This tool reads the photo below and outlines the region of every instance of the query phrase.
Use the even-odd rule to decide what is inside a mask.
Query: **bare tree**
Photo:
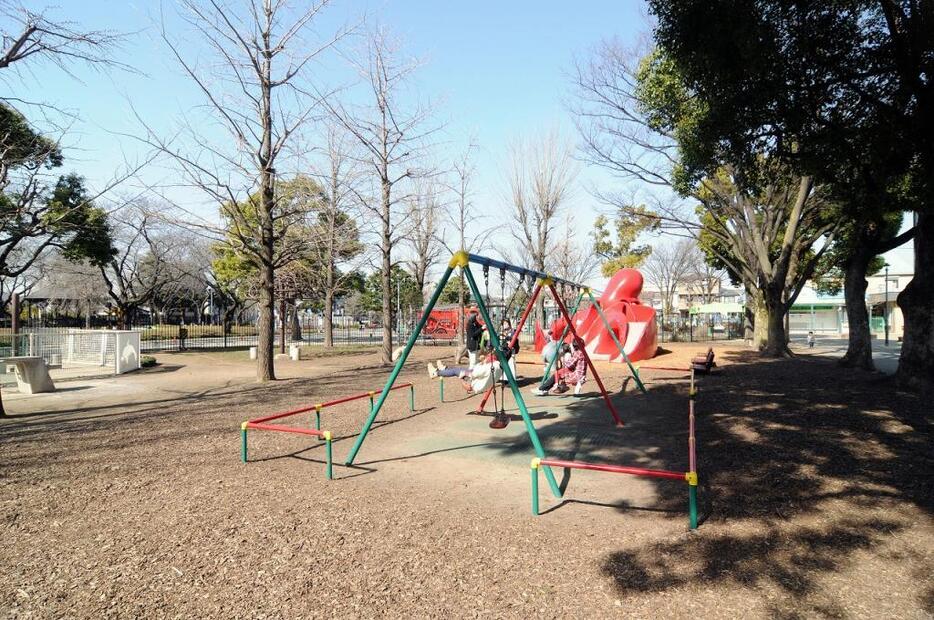
[[[43,257],[39,262],[43,273],[42,278],[36,288],[54,304],[78,315],[85,314],[85,328],[91,328],[91,320],[94,309],[106,303],[108,296],[98,267],[86,261],[78,261],[68,260],[59,253],[53,253]]]
[[[475,228],[480,216],[473,209],[471,184],[475,173],[475,165],[473,159],[473,152],[477,148],[475,142],[471,139],[459,158],[452,164],[451,179],[446,186],[453,196],[453,209],[445,209],[449,223],[454,227],[455,247],[445,244],[448,250],[452,252],[463,250],[469,252],[480,252],[491,229],[481,230]],[[458,339],[461,346],[465,345],[465,329],[466,283],[462,269],[458,274]],[[442,234],[442,243],[447,235]]]
[[[133,323],[136,313],[140,306],[150,302],[161,287],[173,278],[168,266],[168,258],[175,249],[174,235],[169,234],[157,224],[158,220],[153,214],[159,208],[153,205],[142,204],[129,207],[111,216],[113,235],[114,254],[111,259],[98,265],[107,295],[116,310],[118,323],[123,330]]]
[[[432,180],[417,182],[413,195],[407,200],[408,218],[412,227],[406,239],[413,256],[408,262],[409,269],[423,298],[425,294],[425,287],[429,269],[439,258],[443,250],[439,237],[440,212],[441,208],[438,188]]]
[[[354,216],[358,205],[355,199],[361,174],[359,161],[351,155],[352,137],[341,127],[331,124],[327,128],[326,159],[326,170],[322,180],[327,196],[317,218],[317,225],[313,228],[319,237],[312,248],[315,264],[319,265],[322,271],[319,287],[323,295],[324,347],[333,347],[333,318],[335,297],[344,291],[354,271],[350,268],[339,268],[363,253],[363,248],[360,242],[360,229]]]
[[[519,140],[512,145],[508,180],[514,225],[511,229],[512,236],[531,263],[532,268],[544,272],[548,267],[548,257],[554,251],[556,241],[554,234],[562,208],[568,199],[577,171],[573,158],[573,149],[569,142],[562,138],[555,129],[530,140]],[[539,316],[544,318],[544,297],[539,304]]]
[[[682,239],[672,243],[655,246],[642,268],[646,275],[646,281],[659,290],[662,299],[663,309],[663,315],[671,315],[674,310],[674,298],[679,286],[684,284],[695,267],[694,261],[697,257],[694,252],[696,245],[692,240]]]
[[[225,141],[213,144],[200,123],[187,121],[179,134],[189,139],[187,146],[180,146],[181,139],[164,139],[147,126],[146,141],[173,159],[189,184],[220,205],[226,226],[221,227],[201,218],[189,222],[216,238],[225,240],[251,261],[259,272],[259,310],[257,356],[257,379],[263,381],[274,379],[273,347],[276,269],[287,265],[306,249],[282,242],[297,219],[305,218],[303,203],[277,193],[275,187],[279,164],[302,128],[311,120],[319,102],[306,78],[316,58],[347,33],[345,29],[321,42],[314,38],[314,24],[329,0],[316,0],[294,11],[285,0],[242,0],[234,4],[212,0],[181,0],[182,17],[213,54],[211,62],[186,54],[186,47],[172,40],[163,29],[162,36],[172,55],[203,97],[210,122],[219,123],[228,134]]]
[[[728,276],[726,270],[712,264],[697,246],[693,250],[692,262],[693,266],[690,276],[691,280],[700,294],[704,303],[710,303],[714,302],[722,287],[723,280]]]
[[[183,318],[187,316],[189,310],[202,324],[208,293],[208,288],[212,288],[210,276],[212,254],[204,239],[187,230],[164,226],[156,222],[155,242],[160,256],[151,258],[147,261],[150,272],[156,263],[160,263],[161,276],[150,301],[152,305],[159,307],[163,314],[170,309],[181,310]]]
[[[116,62],[111,55],[112,51],[122,40],[122,35],[111,31],[98,31],[79,29],[75,23],[67,21],[55,21],[47,17],[48,10],[35,10],[27,8],[25,4],[10,0],[1,0],[0,5],[0,14],[6,21],[5,27],[0,27],[0,39],[2,43],[0,50],[0,70],[27,61],[43,60],[54,64],[70,75],[70,65],[77,61],[98,67],[118,66],[129,69],[128,65]],[[0,98],[9,101],[8,96]]]
[[[4,277],[0,274],[0,313],[4,313],[11,303],[14,294],[19,294],[21,298],[27,296],[41,283],[46,281],[53,266],[50,256],[46,255],[42,258],[33,262],[27,270],[16,275]]]
[[[358,142],[363,152],[361,160],[369,171],[375,190],[375,196],[362,196],[362,204],[377,220],[382,296],[382,336],[381,359],[386,366],[392,363],[392,294],[391,271],[393,264],[392,253],[405,216],[399,213],[399,205],[406,198],[397,191],[400,184],[420,175],[414,168],[427,147],[426,141],[439,128],[429,125],[431,109],[417,105],[408,109],[402,102],[402,97],[419,63],[401,59],[401,52],[384,29],[378,28],[370,32],[362,57],[354,63],[361,77],[370,103],[359,108],[353,108],[328,100],[324,100],[334,117]]]
[[[560,278],[579,283],[585,283],[598,270],[602,257],[595,252],[592,243],[579,243],[575,236],[574,216],[570,214],[565,219],[565,226],[552,254],[549,267],[549,271]],[[567,291],[564,300],[569,308],[575,294],[571,291]]]

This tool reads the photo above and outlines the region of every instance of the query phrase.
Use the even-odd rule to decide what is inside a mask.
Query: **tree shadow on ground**
[[[232,421],[230,430],[218,427],[209,416],[227,409],[251,411],[243,419],[251,419],[324,401],[333,396],[360,392],[363,387],[382,386],[386,378],[385,367],[375,366],[328,374],[322,377],[284,379],[265,384],[230,382],[218,387],[192,390],[129,403],[125,402],[85,407],[50,413],[16,415],[0,421],[0,444],[14,441],[21,446],[33,445],[42,449],[21,451],[0,461],[0,471],[41,466],[52,459],[76,462],[98,458],[91,453],[83,456],[64,440],[73,439],[92,449],[101,444],[114,451],[144,443],[181,440],[195,432],[210,436],[238,433],[241,420]],[[362,399],[334,409],[323,409],[322,427],[330,430],[330,420],[339,421],[351,408],[358,407],[356,414],[369,409],[368,399]],[[432,408],[422,408],[410,413],[406,406],[404,413],[378,419],[374,428],[422,414]],[[357,428],[355,424],[352,429],[335,431],[335,440],[353,436]],[[391,398],[408,402],[408,390],[393,391]],[[312,412],[307,412],[300,423],[307,426]],[[132,434],[134,428],[142,429],[139,434]],[[206,413],[208,422],[201,421]],[[416,406],[420,396],[416,392]],[[108,438],[101,443],[101,435]]]
[[[842,369],[832,360],[807,356],[775,361],[745,350],[725,354],[726,365],[720,375],[700,379],[697,401],[697,449],[701,507],[709,522],[696,533],[646,546],[609,551],[601,569],[614,580],[620,593],[669,591],[700,583],[713,587],[719,583],[778,592],[769,612],[777,616],[846,615],[846,598],[823,587],[824,578],[841,570],[855,570],[856,552],[879,550],[897,534],[917,524],[920,515],[934,513],[934,454],[931,449],[930,410],[909,395],[897,394],[891,377]],[[553,457],[684,471],[687,467],[687,383],[656,383],[647,395],[618,395],[613,398],[627,426],[614,430],[598,398],[558,403],[561,419],[538,430],[547,454]],[[661,511],[660,518],[685,520],[686,489],[675,481],[649,479],[656,493],[656,503],[639,507]],[[918,606],[932,612],[933,591],[917,585]],[[499,447],[507,454],[531,450],[527,437]],[[934,570],[921,556],[914,559],[930,576]]]

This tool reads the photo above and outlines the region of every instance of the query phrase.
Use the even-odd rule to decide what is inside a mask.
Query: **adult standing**
[[[477,361],[477,357],[484,328],[480,322],[478,316],[477,308],[470,308],[465,330],[466,342],[470,367],[473,367]]]

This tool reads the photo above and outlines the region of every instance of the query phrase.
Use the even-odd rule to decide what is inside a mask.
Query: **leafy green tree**
[[[392,293],[391,304],[393,311],[390,319],[395,322],[401,305],[401,311],[413,311],[421,308],[423,304],[422,294],[414,277],[408,271],[397,265],[392,267],[390,280]],[[380,312],[383,307],[383,285],[381,272],[377,271],[367,277],[363,293],[363,305],[366,310],[372,312]]]
[[[663,228],[694,237],[741,281],[747,291],[747,305],[754,311],[754,339],[759,348],[770,355],[788,354],[784,317],[817,262],[821,250],[811,251],[818,239],[832,233],[837,221],[823,214],[830,203],[828,191],[783,162],[764,155],[747,158],[726,158],[704,160],[708,167],[698,168],[694,163],[709,151],[705,135],[698,131],[710,110],[680,73],[680,67],[660,48],[641,58],[630,58],[611,43],[599,49],[595,60],[577,73],[581,101],[579,115],[585,149],[591,160],[625,178],[668,188],[699,205],[696,213],[686,212],[679,203],[671,207],[659,200],[654,213]],[[632,210],[631,204],[616,202],[622,210]]]
[[[50,248],[57,248],[70,260],[89,259],[96,264],[108,260],[113,254],[110,239],[110,232],[105,212],[93,204],[81,177],[73,173],[56,177],[49,172],[64,164],[58,145],[34,131],[23,116],[5,103],[0,102],[0,122],[3,129],[0,136],[0,246],[0,278],[14,278],[24,273]]]
[[[444,288],[438,301],[443,304],[460,304],[461,285],[458,279],[454,278],[449,279]],[[470,291],[467,289],[464,293],[463,303],[467,304],[471,303],[471,298]]]
[[[605,277],[610,277],[620,269],[639,267],[651,253],[652,247],[648,245],[635,245],[638,238],[642,233],[658,230],[660,224],[657,217],[643,205],[619,209],[612,222],[613,232],[609,230],[610,220],[604,215],[600,215],[596,218],[592,234],[594,242],[593,250],[602,258],[601,271]]]
[[[905,318],[905,334],[898,374],[901,384],[934,391],[934,99],[931,95],[931,77],[934,73],[934,42],[929,4],[894,0],[846,0],[829,4],[766,0],[741,4],[730,0],[650,0],[650,10],[657,19],[656,42],[674,62],[697,103],[707,110],[693,128],[699,148],[686,158],[686,173],[703,176],[715,161],[750,161],[765,153],[786,162],[820,182],[834,185],[847,200],[842,213],[859,230],[883,231],[889,205],[885,197],[896,187],[917,215],[915,231],[915,277],[897,298]],[[866,276],[857,271],[873,259],[861,256],[851,262],[851,272],[857,290]],[[897,237],[868,243],[882,250]],[[865,361],[865,352],[851,351],[858,362]]]

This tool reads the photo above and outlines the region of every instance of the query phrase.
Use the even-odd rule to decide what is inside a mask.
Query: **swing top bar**
[[[457,267],[465,267],[468,263],[472,263],[487,267],[499,269],[511,272],[521,276],[528,276],[556,284],[562,284],[569,285],[576,288],[589,289],[587,286],[567,280],[555,277],[535,270],[517,266],[497,260],[463,251],[459,251],[453,255],[449,264],[450,268]]]

